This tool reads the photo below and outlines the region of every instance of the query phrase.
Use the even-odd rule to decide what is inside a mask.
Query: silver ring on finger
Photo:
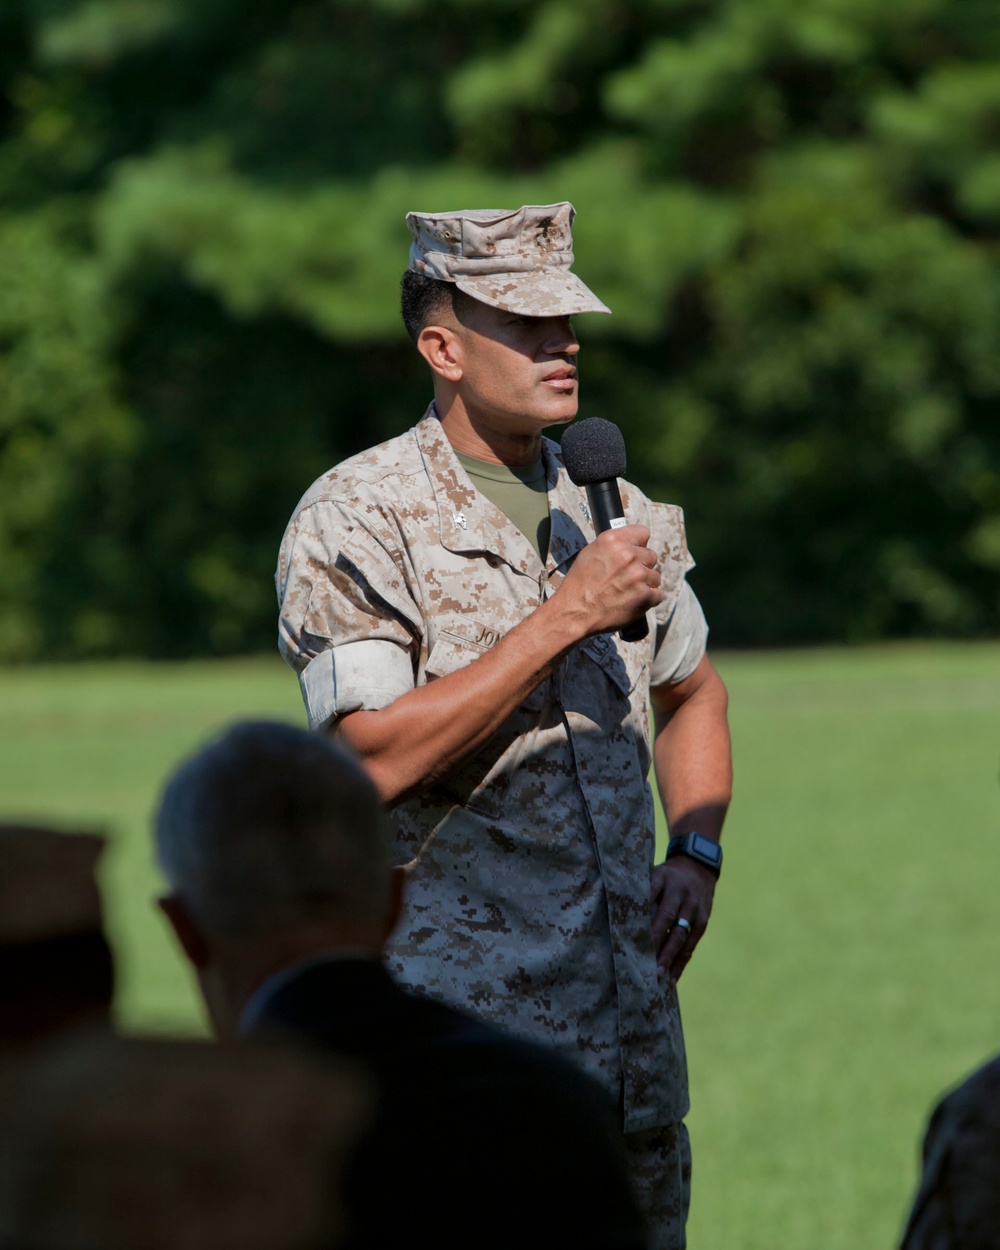
[[[678,917],[675,922],[675,926],[680,928],[685,931],[686,937],[690,935],[692,928],[690,921],[682,917]]]

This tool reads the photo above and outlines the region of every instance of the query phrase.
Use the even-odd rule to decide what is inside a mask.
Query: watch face
[[[718,863],[721,859],[721,848],[711,840],[696,833],[692,840],[692,850],[697,854],[709,859],[714,863]]]

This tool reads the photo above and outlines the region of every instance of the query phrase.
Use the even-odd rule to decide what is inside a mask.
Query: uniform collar
[[[270,975],[256,988],[245,1002],[240,1012],[237,1028],[238,1037],[245,1038],[259,1025],[271,1000],[286,986],[314,968],[327,967],[332,964],[361,964],[381,967],[380,957],[367,947],[356,947],[343,946],[326,949],[286,965]]]
[[[517,571],[536,579],[542,570],[537,555],[526,538],[497,507],[476,489],[454,451],[442,427],[433,403],[415,429],[417,443],[433,488],[439,515],[440,541],[447,550],[457,553],[487,552],[504,561]],[[558,447],[553,441],[542,438],[542,457],[546,475],[551,523],[548,567],[561,568],[594,536],[582,491],[571,483],[563,467]]]

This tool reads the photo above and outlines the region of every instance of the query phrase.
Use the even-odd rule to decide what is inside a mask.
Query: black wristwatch
[[[666,859],[678,854],[685,855],[708,867],[718,876],[721,870],[722,860],[722,848],[718,843],[696,832],[691,832],[685,835],[671,838],[666,851]]]

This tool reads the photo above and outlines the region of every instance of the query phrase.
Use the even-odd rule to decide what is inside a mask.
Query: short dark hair
[[[401,311],[403,321],[410,339],[415,343],[422,329],[433,323],[444,313],[456,313],[456,297],[461,294],[454,283],[427,277],[408,269],[401,278]]]

